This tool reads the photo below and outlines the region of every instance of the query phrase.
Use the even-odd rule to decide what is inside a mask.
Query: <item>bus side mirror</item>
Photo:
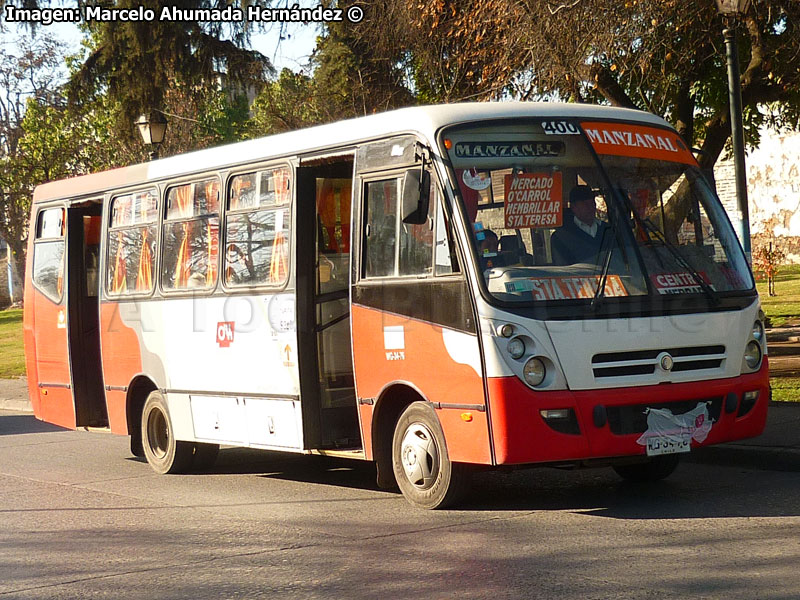
[[[403,223],[415,225],[423,224],[427,221],[430,192],[430,172],[423,168],[415,169],[406,172],[404,176],[402,192],[402,202],[401,207]]]

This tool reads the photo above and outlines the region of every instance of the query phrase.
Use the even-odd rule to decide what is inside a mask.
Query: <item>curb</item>
[[[19,412],[28,413],[32,414],[33,412],[30,402],[26,400],[0,399],[0,410]]]
[[[768,345],[773,342],[796,342],[800,341],[800,327],[788,327],[784,328],[775,328],[765,329]]]
[[[731,443],[695,449],[690,455],[685,458],[686,462],[726,466],[745,467],[763,470],[789,472],[800,472],[800,449],[792,447],[773,447]]]

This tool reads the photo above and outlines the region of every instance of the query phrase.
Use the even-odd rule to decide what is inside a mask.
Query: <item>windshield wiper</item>
[[[613,250],[613,245],[609,245],[604,258],[603,270],[592,300],[590,306],[591,310],[596,310],[605,296],[605,288],[610,268],[611,258]],[[610,230],[613,235],[612,240],[616,235],[617,231],[614,224],[610,223],[608,227],[604,229],[600,246],[601,250],[606,244],[606,239],[610,237],[608,234]]]
[[[678,264],[688,272],[697,283],[702,290],[715,306],[719,304],[720,301],[716,291],[709,285],[691,264],[687,261],[676,247],[670,242],[659,228],[654,225],[650,219],[641,219],[632,205],[631,201],[624,189],[617,189],[625,202],[627,210],[632,214],[634,219],[647,236],[649,242],[652,243],[653,237],[666,247]],[[657,251],[655,256],[659,257]]]
[[[700,274],[683,256],[680,252],[666,237],[649,219],[639,221],[645,225],[647,231],[650,233],[668,249],[680,266],[690,274],[714,305],[718,305],[720,301],[716,291],[710,286]]]

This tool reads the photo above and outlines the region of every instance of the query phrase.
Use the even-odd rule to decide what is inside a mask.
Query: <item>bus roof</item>
[[[34,193],[34,204],[61,198],[73,198],[102,193],[109,190],[215,169],[231,167],[244,162],[251,162],[299,154],[307,154],[387,136],[406,133],[419,133],[431,140],[441,127],[465,122],[516,117],[569,117],[634,121],[663,126],[670,126],[661,118],[643,111],[581,104],[516,102],[472,103],[411,107],[377,114],[187,153],[145,163],[43,184],[37,187]]]

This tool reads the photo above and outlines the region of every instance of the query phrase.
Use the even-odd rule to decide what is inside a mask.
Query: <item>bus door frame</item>
[[[319,341],[320,325],[317,313],[318,306],[332,300],[341,300],[338,294],[320,294],[317,289],[318,261],[318,219],[316,197],[316,178],[321,177],[343,178],[342,165],[349,163],[351,167],[347,174],[351,180],[351,211],[349,216],[352,225],[353,207],[356,201],[356,191],[354,187],[356,150],[350,146],[332,151],[301,156],[295,175],[296,202],[295,219],[297,331],[298,339],[298,367],[303,426],[304,448],[309,449],[339,449],[335,439],[331,438],[337,425],[326,421],[323,408],[324,383],[321,373],[325,368],[324,355],[320,363]],[[360,439],[351,441],[348,447],[361,446],[355,390],[353,391],[352,415],[344,418],[344,425],[349,427]],[[351,249],[346,276],[347,284],[342,292],[347,300],[348,318],[350,307],[350,282],[349,273],[352,267],[352,234],[351,230]],[[352,359],[352,329],[348,327],[348,339]]]
[[[67,274],[65,286],[67,321],[67,339],[72,392],[77,426],[108,427],[108,418],[101,355],[100,306],[102,278],[101,263],[104,205],[103,197],[77,200],[67,204],[67,220],[66,235],[65,270]],[[89,216],[99,218],[97,247],[94,307],[89,306],[91,297],[87,272],[87,255],[86,234],[83,218]]]

